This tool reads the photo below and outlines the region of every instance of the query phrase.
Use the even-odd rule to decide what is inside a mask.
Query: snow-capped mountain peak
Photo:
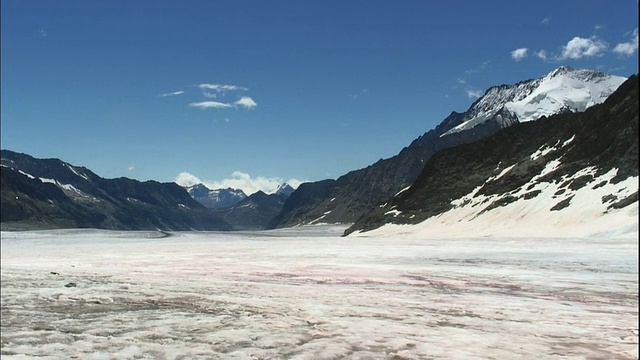
[[[495,122],[501,127],[506,127],[516,122],[523,122],[536,120],[542,117],[567,112],[581,112],[594,105],[601,103],[625,81],[625,77],[610,75],[593,70],[585,69],[578,69],[568,66],[562,66],[540,78],[525,81],[512,85],[503,85],[490,88],[483,96],[475,102],[465,114],[464,119],[456,126],[443,133],[441,137],[447,135],[467,130],[491,120]]]
[[[247,196],[242,190],[229,188],[223,189],[210,189],[203,184],[196,184],[185,188],[191,197],[206,207],[217,209],[234,205],[247,197]]]
[[[283,195],[287,197],[291,195],[295,190],[294,188],[287,183],[284,183],[279,185],[275,192],[275,194],[279,195]]]

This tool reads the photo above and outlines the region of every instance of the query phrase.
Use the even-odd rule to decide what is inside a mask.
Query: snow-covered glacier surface
[[[92,230],[67,230],[36,232],[3,232],[1,242],[1,354],[3,359],[116,359],[125,358],[150,359],[551,359],[636,359],[638,355],[638,238],[439,238],[399,237],[341,238],[342,227],[317,226],[313,227],[250,233],[178,233],[112,232]]]

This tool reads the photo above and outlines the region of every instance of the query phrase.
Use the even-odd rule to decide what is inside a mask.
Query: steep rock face
[[[594,106],[582,113],[564,114],[516,125],[478,142],[443,150],[431,158],[414,184],[379,207],[360,218],[346,233],[368,231],[386,224],[417,224],[435,217],[452,226],[461,221],[472,221],[490,213],[504,209],[501,222],[515,221],[529,217],[552,216],[561,211],[589,216],[622,208],[638,202],[638,76],[632,76],[602,104]],[[595,194],[600,198],[595,201],[589,200]]]
[[[287,183],[282,183],[277,189],[275,193],[275,194],[280,195],[282,195],[286,197],[289,197],[295,190],[292,186]]]
[[[4,228],[54,228],[87,227],[108,229],[139,230],[157,229],[168,230],[231,230],[230,226],[190,197],[184,189],[173,183],[161,183],[154,181],[141,182],[125,178],[113,179],[103,179],[86,168],[74,166],[58,159],[37,159],[25,154],[21,154],[2,149],[2,209],[1,220]]]
[[[271,223],[270,227],[284,227],[307,223],[321,217],[327,223],[351,223],[367,212],[384,203],[387,199],[413,183],[421,172],[427,160],[434,154],[440,150],[476,141],[491,135],[522,120],[527,121],[535,120],[539,116],[577,111],[581,111],[594,104],[603,102],[625,79],[621,77],[607,75],[596,71],[561,67],[538,79],[523,81],[516,84],[496,86],[487,90],[483,97],[474,102],[466,112],[462,113],[453,112],[436,127],[418,138],[396,156],[378,162],[366,168],[353,171],[337,179],[324,198],[314,198],[308,203],[299,202],[299,209],[289,209],[288,214],[277,218]]]
[[[286,200],[281,211],[267,226],[267,228],[274,228],[283,223],[292,223],[296,219],[302,219],[306,223],[310,223],[322,217],[322,215],[315,218],[308,218],[308,216],[315,216],[309,210],[314,208],[318,208],[319,204],[325,199],[335,184],[335,180],[325,180],[321,181],[301,184]]]
[[[58,186],[38,180],[20,173],[14,169],[3,166],[0,170],[0,220],[3,225],[10,223],[19,225],[7,229],[29,229],[63,227],[88,227],[94,219],[87,215],[80,206],[76,205]]]
[[[266,194],[260,190],[232,206],[226,208],[214,210],[214,213],[231,225],[236,230],[260,230],[265,228],[275,216],[279,214],[288,196],[283,193]]]

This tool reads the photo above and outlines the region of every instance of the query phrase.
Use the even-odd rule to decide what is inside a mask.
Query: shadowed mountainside
[[[293,198],[285,204],[286,212],[272,221],[270,228],[294,226],[320,220],[329,223],[352,223],[364,214],[381,205],[388,199],[415,182],[422,171],[427,160],[440,150],[474,142],[487,137],[502,129],[521,122],[535,120],[544,114],[572,113],[582,111],[590,104],[601,102],[615,90],[625,79],[586,69],[579,69],[563,66],[540,78],[523,81],[510,85],[503,85],[491,87],[463,113],[453,112],[434,129],[417,138],[397,155],[377,162],[365,168],[349,172],[337,179],[331,187],[324,190],[326,196],[308,198],[307,202],[296,201],[297,209],[293,205]]]
[[[542,211],[558,211],[570,206],[575,193],[582,189],[598,189],[638,176],[638,78],[634,74],[602,104],[594,106],[581,113],[558,115],[532,122],[517,124],[481,141],[440,151],[430,158],[416,182],[409,188],[391,199],[385,204],[364,215],[344,233],[372,230],[388,223],[399,224],[415,224],[459,207],[477,207],[473,212],[476,216],[518,201],[533,201],[550,183],[558,188]],[[624,196],[621,191],[601,196],[601,204],[590,204],[604,207],[605,211],[624,207],[638,201],[637,189]],[[612,171],[616,174],[607,180],[597,180]]]
[[[181,187],[174,183],[161,183],[154,181],[142,182],[126,178],[104,179],[84,167],[77,167],[57,159],[40,159],[7,150],[2,150],[1,184],[1,221],[4,229],[59,228],[94,228],[128,230],[232,230],[231,226],[196,201]]]

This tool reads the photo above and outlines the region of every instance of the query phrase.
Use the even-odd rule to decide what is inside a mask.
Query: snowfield
[[[339,359],[638,359],[638,238],[591,237],[573,238],[482,237],[428,238],[418,236],[339,237],[344,227],[314,226],[273,231],[230,233],[175,233],[165,237],[163,233],[68,230],[1,233],[1,359]]]

